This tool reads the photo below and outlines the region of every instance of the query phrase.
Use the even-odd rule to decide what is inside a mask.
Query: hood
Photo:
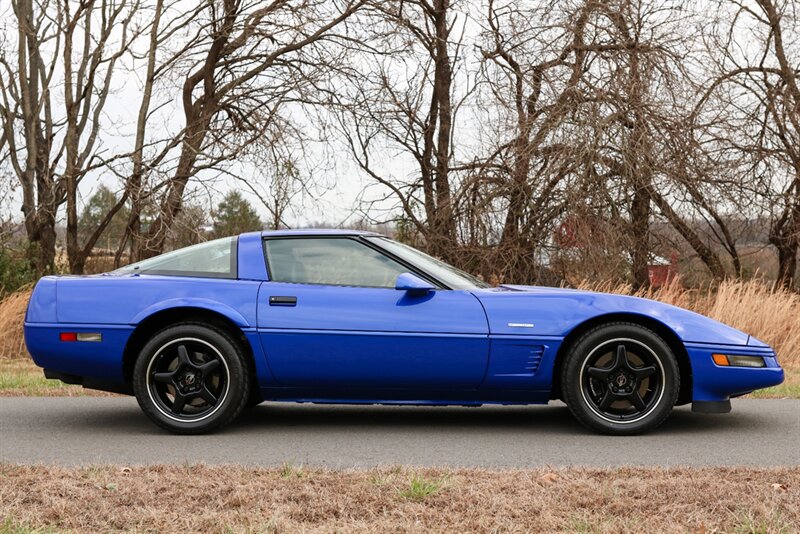
[[[647,299],[623,295],[600,293],[570,289],[533,286],[505,285],[498,288],[472,291],[486,309],[489,320],[490,331],[494,334],[538,335],[563,337],[580,324],[593,318],[620,313],[642,316],[657,320],[669,328],[684,342],[731,345],[747,345],[750,338],[748,334],[697,313],[667,304]]]

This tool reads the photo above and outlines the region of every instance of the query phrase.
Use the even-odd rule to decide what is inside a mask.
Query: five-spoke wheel
[[[134,390],[140,405],[146,414],[159,425],[175,432],[184,433],[197,433],[206,432],[224,425],[237,416],[251,396],[249,370],[245,356],[240,345],[225,331],[206,324],[182,323],[165,329],[154,336],[141,351],[134,370]]]
[[[222,402],[229,389],[229,375],[224,358],[212,344],[196,338],[180,338],[168,342],[158,350],[155,357],[151,359],[147,374],[148,391],[152,400],[162,411],[165,416],[182,420],[199,420],[212,414]]]
[[[562,369],[562,394],[572,412],[581,422],[594,429],[613,434],[633,434],[650,430],[665,420],[677,400],[680,376],[676,360],[669,347],[658,335],[643,326],[627,323],[611,323],[593,329],[576,341],[569,351]]]
[[[612,422],[630,422],[645,417],[656,404],[663,391],[662,382],[663,370],[660,362],[654,351],[641,342],[631,339],[612,339],[596,347],[585,360],[581,375],[581,391],[588,404],[600,416]]]

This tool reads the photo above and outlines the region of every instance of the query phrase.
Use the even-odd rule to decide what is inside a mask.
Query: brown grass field
[[[575,468],[555,470],[539,469],[506,471],[381,468],[364,471],[332,471],[291,466],[269,469],[251,469],[237,466],[209,467],[196,465],[141,467],[108,466],[73,469],[0,465],[0,533],[50,531],[106,532],[110,531],[159,532],[587,532],[787,533],[800,532],[800,469],[650,469],[628,468],[609,470]]]
[[[30,289],[26,289],[6,296],[0,300],[0,359],[20,359],[28,357],[25,347],[22,332],[22,327],[25,313],[30,295]]]

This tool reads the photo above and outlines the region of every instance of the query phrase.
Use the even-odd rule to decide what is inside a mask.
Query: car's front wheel
[[[664,340],[651,330],[636,324],[619,322],[599,326],[585,333],[570,349],[563,366],[561,380],[563,397],[574,416],[587,427],[607,434],[628,435],[649,431],[661,424],[669,415],[677,400],[680,387],[680,372],[675,356]]]
[[[134,392],[142,410],[155,424],[174,432],[184,434],[196,434],[212,431],[230,422],[238,416],[250,397],[250,373],[245,354],[239,344],[226,332],[210,325],[198,323],[181,323],[166,328],[157,333],[142,349],[135,365],[133,380]]]

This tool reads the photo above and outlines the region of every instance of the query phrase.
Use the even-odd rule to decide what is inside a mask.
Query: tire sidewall
[[[573,414],[583,424],[593,429],[604,433],[618,435],[629,435],[642,433],[653,429],[662,423],[669,415],[677,400],[680,387],[680,373],[676,358],[666,342],[654,332],[644,327],[630,323],[613,323],[594,328],[585,334],[570,348],[563,367],[561,380],[564,399]],[[663,370],[663,391],[657,405],[643,418],[634,422],[612,422],[600,416],[589,405],[583,394],[581,384],[581,374],[586,361],[597,347],[616,338],[629,339],[643,344],[653,352]]]
[[[141,350],[134,367],[133,378],[133,389],[138,402],[144,413],[156,424],[173,432],[188,434],[205,433],[216,429],[228,423],[240,413],[250,395],[250,380],[245,356],[240,346],[225,332],[211,326],[197,323],[184,323],[165,328],[154,335]],[[213,346],[223,359],[228,373],[228,390],[220,405],[210,416],[198,421],[178,421],[164,414],[151,397],[148,386],[147,375],[150,363],[161,351],[162,347],[180,338],[195,338]]]

